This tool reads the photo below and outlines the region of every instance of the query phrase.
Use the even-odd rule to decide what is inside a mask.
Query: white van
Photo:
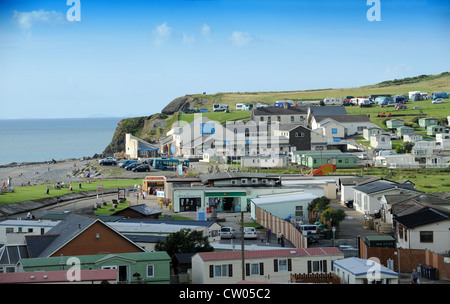
[[[302,235],[307,236],[313,234],[317,234],[318,230],[318,226],[313,224],[302,224],[304,225],[299,225],[299,230],[301,231]]]
[[[237,103],[236,105],[236,109],[237,111],[244,110],[245,104],[243,103]]]
[[[213,112],[224,111],[228,110],[229,106],[228,105],[220,104],[214,104],[213,107]]]

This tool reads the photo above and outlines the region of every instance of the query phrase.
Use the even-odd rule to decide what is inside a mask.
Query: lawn
[[[35,200],[44,198],[61,196],[70,193],[69,188],[56,189],[51,185],[42,185],[30,186],[16,187],[12,193],[8,193],[0,194],[0,205],[22,202],[22,201]],[[94,181],[90,183],[85,182],[77,183],[72,183],[73,187],[72,192],[93,191],[97,190],[97,185],[102,185],[104,189],[109,189],[132,186],[136,184],[141,184],[142,180],[140,179],[132,179],[128,180],[108,180]],[[47,188],[49,189],[49,193],[47,195]]]

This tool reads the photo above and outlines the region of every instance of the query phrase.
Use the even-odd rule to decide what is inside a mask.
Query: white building
[[[403,142],[410,142],[414,143],[423,139],[422,135],[416,134],[405,134],[403,137]]]
[[[58,224],[58,222],[56,221],[26,220],[17,220],[7,220],[0,222],[0,244],[23,244],[25,241],[25,235],[42,235]]]
[[[398,274],[390,269],[382,265],[375,260],[367,260],[353,257],[334,261],[334,273],[341,278],[341,284],[398,284]]]
[[[427,249],[439,254],[447,254],[450,247],[450,213],[434,208],[427,208],[427,209],[395,218],[394,221],[396,224],[396,231],[395,235],[397,242],[397,247],[409,249]]]
[[[397,169],[403,168],[410,169],[419,168],[420,164],[416,161],[414,156],[410,154],[391,154],[389,155],[384,155],[376,156],[374,159],[374,165],[377,167],[383,167]]]
[[[390,136],[386,134],[377,134],[379,135],[374,135],[370,136],[370,144],[373,148],[389,150],[390,149],[392,149],[392,144]]]

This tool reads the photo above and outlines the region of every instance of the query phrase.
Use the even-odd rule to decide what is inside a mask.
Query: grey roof
[[[123,210],[130,209],[135,211],[143,215],[149,216],[148,215],[160,214],[163,212],[160,210],[158,210],[149,206],[145,204],[140,204],[138,205],[133,205],[118,211],[114,213],[116,214],[120,214]]]
[[[377,180],[355,187],[354,190],[363,192],[364,193],[368,194],[380,192],[385,191],[396,188],[407,189],[414,190],[414,184],[410,183],[404,183],[402,184],[387,180]]]
[[[318,106],[314,106],[309,108],[309,110],[312,116],[330,116],[343,115],[347,115],[346,107],[342,106],[323,106],[325,107]]]
[[[380,179],[379,177],[369,176],[355,176],[353,177],[346,177],[340,178],[341,184],[342,185],[344,185],[349,186],[347,185],[353,186],[362,185],[365,183],[371,182],[375,180],[379,180]]]
[[[415,227],[432,223],[443,220],[447,220],[450,219],[450,213],[441,210],[437,210],[432,208],[429,208],[424,210],[409,214],[395,218],[395,222],[396,221],[406,227],[409,228]]]
[[[332,119],[338,122],[344,123],[361,122],[370,122],[370,118],[368,116],[364,115],[338,115],[334,114],[332,115],[319,115],[321,116],[313,115],[318,117],[315,117],[316,122],[319,122],[328,119]]]
[[[220,173],[204,174],[200,174],[199,176],[201,179],[203,183],[205,183],[211,180],[221,180],[225,179],[244,178],[272,178],[279,179],[279,176],[271,176],[263,173],[241,172],[218,172]]]
[[[60,248],[68,242],[77,236],[87,228],[89,227],[99,219],[95,218],[76,214],[72,214],[56,225],[45,234],[57,236],[48,245],[39,255],[39,257],[47,257]]]
[[[6,245],[0,248],[0,265],[16,265],[19,260],[23,258],[29,258],[29,255],[26,247],[27,246],[22,244],[14,245],[10,244],[12,245]]]
[[[199,226],[208,227],[217,222],[213,221],[208,221],[186,220],[175,220],[153,219],[123,219],[118,222],[125,223],[134,223],[155,224],[160,224],[175,225],[190,226],[194,226],[198,227]]]
[[[146,243],[156,243],[159,241],[165,242],[167,238],[167,236],[155,235],[151,235],[133,234],[125,234],[124,236],[129,239],[133,242]]]
[[[305,127],[300,124],[278,124],[277,126],[279,131],[290,131],[294,130],[298,128],[300,128],[304,129],[308,131],[312,131],[309,128]]]
[[[287,108],[279,107],[259,107],[261,108],[257,108],[253,109],[253,115],[292,115],[307,114],[307,108],[303,107],[291,107]]]

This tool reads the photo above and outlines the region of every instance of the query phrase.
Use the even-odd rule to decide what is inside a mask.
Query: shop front
[[[164,176],[147,176],[142,182],[142,190],[147,192],[147,194],[152,195],[156,195],[158,190],[159,191],[164,191],[165,189],[166,177]]]
[[[241,204],[246,203],[246,199],[247,193],[245,192],[205,192],[205,198],[207,205],[210,209],[214,208],[218,212],[240,212],[242,209]]]
[[[179,198],[179,211],[182,212],[195,212],[200,208],[202,207],[202,199],[201,195],[180,195]]]

